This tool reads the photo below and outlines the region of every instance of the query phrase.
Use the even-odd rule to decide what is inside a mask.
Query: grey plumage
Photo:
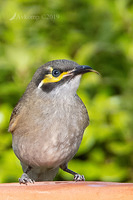
[[[80,83],[81,73],[74,75],[71,72],[71,75],[64,76],[60,81],[42,84],[41,87],[38,87],[40,83],[50,72],[50,66],[54,69],[58,69],[60,73],[72,71],[76,69],[79,65],[74,62],[66,60],[55,60],[47,63],[39,68],[35,73],[24,94],[14,109],[12,114],[10,123],[9,127],[9,131],[12,132],[12,144],[14,152],[21,162],[24,171],[28,176],[28,178],[24,176],[20,178],[20,183],[26,183],[32,179],[36,181],[53,180],[60,166],[63,170],[67,171],[67,164],[73,157],[77,151],[80,145],[85,128],[88,126],[89,122],[88,114],[86,109],[81,99],[77,96],[76,91]],[[72,172],[73,176],[78,173]],[[83,179],[80,176],[77,180]],[[30,167],[30,170],[27,168]]]

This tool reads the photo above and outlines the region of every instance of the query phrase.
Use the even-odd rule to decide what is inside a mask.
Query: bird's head
[[[48,93],[54,91],[59,91],[63,89],[65,93],[65,89],[69,89],[69,91],[73,89],[75,90],[73,91],[77,90],[78,87],[80,82],[81,75],[88,72],[94,72],[98,74],[98,72],[94,70],[90,67],[85,65],[80,65],[75,62],[67,60],[54,60],[45,64],[39,68],[38,69],[34,75],[32,80],[35,84],[38,89],[38,90],[42,90],[43,92]]]

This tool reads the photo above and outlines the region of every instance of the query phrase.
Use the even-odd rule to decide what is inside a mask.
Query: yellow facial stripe
[[[54,68],[50,67],[47,69],[49,70],[49,74],[45,75],[44,79],[42,80],[38,86],[38,88],[42,88],[40,87],[44,84],[58,82],[62,80],[65,76],[70,76],[70,73],[73,71],[70,71],[62,72],[58,77],[54,77],[52,74],[53,69]]]
[[[61,73],[58,77],[53,77],[52,74],[50,74],[46,75],[44,79],[41,81],[45,84],[46,83],[48,83],[58,82],[63,79],[63,77],[65,77],[68,73],[69,72],[65,72]]]
[[[58,82],[62,80],[65,76],[70,75],[70,71],[65,72],[61,73],[58,77],[54,77],[52,74],[53,69],[54,68],[50,67],[48,69],[50,73],[46,75],[45,76],[45,77],[40,83],[38,86],[38,88],[42,88],[40,87],[44,84]]]

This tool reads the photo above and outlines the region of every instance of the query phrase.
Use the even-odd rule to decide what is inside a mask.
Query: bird
[[[98,72],[86,65],[80,65],[74,61],[63,59],[50,61],[38,68],[33,76],[24,93],[13,110],[10,119],[8,131],[12,133],[12,147],[15,154],[20,161],[24,173],[22,175],[19,179],[20,184],[34,183],[36,181],[52,181],[58,172],[59,168],[66,172],[70,173],[74,176],[73,180],[78,181],[85,181],[84,175],[81,175],[73,171],[68,168],[68,163],[74,156],[78,150],[81,143],[84,131],[89,124],[89,118],[87,110],[84,104],[76,92],[79,86],[82,75],[89,72],[94,72],[98,74]]]

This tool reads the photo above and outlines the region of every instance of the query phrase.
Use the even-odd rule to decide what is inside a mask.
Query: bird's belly
[[[53,105],[50,110],[46,107],[38,107],[38,112],[35,112],[34,107],[28,110],[30,112],[25,111],[26,118],[21,118],[13,134],[13,148],[16,155],[20,160],[22,162],[27,165],[34,166],[42,166],[50,168],[57,167],[63,164],[68,162],[69,160],[73,158],[79,147],[81,142],[84,130],[88,124],[88,115],[85,108],[81,105],[76,106],[75,100],[71,101],[69,106],[64,103],[60,104],[60,109],[57,109],[59,105]],[[37,103],[37,105],[43,105],[43,103]]]
[[[34,166],[45,167],[50,168],[57,167],[64,163],[67,163],[74,156],[78,149],[82,139],[82,135],[81,131],[78,127],[78,126],[74,129],[70,130],[70,128],[66,127],[67,128],[58,129],[49,127],[47,131],[45,128],[44,132],[29,133],[28,136],[22,134],[21,136],[16,134],[13,138],[13,148],[15,153],[20,160],[27,165]]]

